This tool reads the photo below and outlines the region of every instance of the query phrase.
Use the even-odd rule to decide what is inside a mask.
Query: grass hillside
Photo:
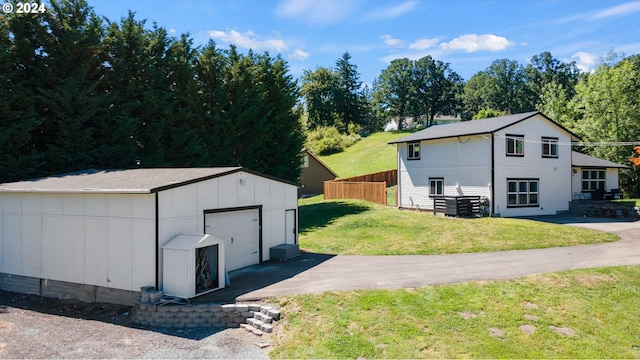
[[[318,157],[342,178],[395,169],[397,165],[396,160],[396,146],[387,144],[387,142],[403,137],[416,130],[404,131],[383,132],[375,133],[363,138],[355,144],[344,151],[340,153]]]

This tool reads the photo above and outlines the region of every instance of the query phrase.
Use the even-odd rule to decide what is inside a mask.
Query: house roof
[[[152,193],[214,178],[242,171],[297,186],[297,184],[263,174],[241,167],[213,167],[209,168],[144,168],[120,170],[89,170],[17,182],[0,184],[0,192],[35,192],[88,193]]]
[[[628,168],[628,166],[623,165],[581,153],[572,151],[572,166],[579,167],[605,168]]]
[[[453,137],[486,134],[493,133],[500,130],[537,115],[542,116],[570,134],[572,138],[579,140],[579,138],[568,130],[553,121],[538,111],[516,114],[498,117],[440,125],[432,126],[420,131],[393,141],[387,143],[392,144],[449,138]]]
[[[322,161],[313,153],[307,149],[303,147],[302,152],[307,154],[313,158],[322,166],[333,175],[336,177],[338,177],[338,175],[327,165]]]

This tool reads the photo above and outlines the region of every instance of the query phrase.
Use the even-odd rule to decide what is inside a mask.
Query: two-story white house
[[[584,168],[585,164],[572,165],[572,158],[576,155],[584,164],[585,158],[592,163],[603,160],[572,152],[571,144],[581,139],[540,112],[536,111],[493,118],[435,126],[388,143],[397,145],[398,187],[398,208],[433,209],[435,196],[478,196],[490,198],[490,212],[505,217],[540,215],[549,215],[568,210],[575,192],[583,193],[582,182],[575,166]],[[617,168],[614,177],[611,171],[612,180],[601,182],[606,191],[618,187]],[[603,170],[622,166],[608,162],[598,162]],[[610,173],[598,171],[597,176]]]

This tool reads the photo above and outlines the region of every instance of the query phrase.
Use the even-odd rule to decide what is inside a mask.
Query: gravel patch
[[[207,328],[179,329],[156,328],[139,326],[131,320],[131,308],[119,305],[84,303],[73,300],[58,300],[0,291],[0,358],[37,358],[94,359],[116,358],[139,359],[267,359],[271,346],[261,347],[270,342],[269,335],[257,336],[242,329],[211,329]]]

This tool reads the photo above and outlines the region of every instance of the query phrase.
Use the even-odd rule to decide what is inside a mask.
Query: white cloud
[[[423,39],[419,39],[417,40],[413,43],[409,45],[409,49],[422,50],[423,50],[435,47],[438,43],[440,41],[436,38],[429,39],[425,38]]]
[[[592,72],[595,68],[598,62],[599,58],[597,54],[591,53],[581,52],[577,52],[571,57],[576,61],[576,65],[581,71],[586,72]]]
[[[380,37],[383,41],[384,41],[385,45],[392,47],[403,47],[404,45],[404,41],[400,39],[393,38],[390,34],[386,34]]]
[[[171,34],[176,33],[176,29],[172,28],[169,30],[170,35]]]
[[[483,51],[497,52],[505,49],[514,44],[505,37],[489,34],[480,35],[474,34],[465,34],[449,42],[439,44],[441,49],[448,50],[462,50],[468,53]]]
[[[288,57],[297,60],[304,60],[309,57],[310,54],[307,52],[301,49],[295,49]]]
[[[360,5],[360,1],[350,0],[325,0],[321,1],[313,0],[283,0],[275,7],[275,13],[281,17],[297,19],[311,24],[321,26],[336,23],[350,16],[357,11]]]
[[[612,17],[629,15],[640,11],[640,1],[631,2],[615,6],[598,12],[589,18],[595,20],[603,19]]]
[[[288,47],[284,41],[280,39],[259,39],[253,31],[248,31],[244,33],[241,33],[235,30],[231,30],[226,32],[217,30],[208,31],[211,38],[219,40],[228,44],[232,44],[238,47],[248,49],[252,49],[255,51],[266,51],[271,50],[279,52],[286,51]]]
[[[367,20],[392,19],[396,18],[405,14],[412,10],[417,6],[418,2],[412,0],[410,1],[406,1],[402,3],[395,6],[387,7],[381,8],[383,7],[376,8],[368,12],[364,17]]]

